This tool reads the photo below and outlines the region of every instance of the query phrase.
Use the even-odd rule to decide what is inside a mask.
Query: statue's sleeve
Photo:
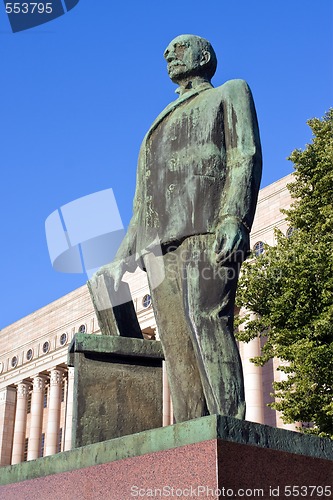
[[[232,80],[221,86],[224,121],[224,130],[226,153],[226,181],[223,189],[220,217],[220,221],[229,216],[236,217],[250,231],[253,221],[262,172],[262,158],[259,132],[256,113],[251,91],[246,82],[242,80]]]
[[[133,271],[137,268],[136,257],[136,245],[140,211],[142,208],[142,198],[144,194],[143,188],[144,172],[143,153],[144,149],[142,145],[139,156],[136,180],[136,188],[133,203],[133,213],[125,236],[116,254],[115,260],[124,261],[127,265],[128,271]]]

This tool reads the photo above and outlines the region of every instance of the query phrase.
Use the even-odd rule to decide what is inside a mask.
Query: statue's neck
[[[204,84],[210,84],[210,81],[204,77],[196,76],[197,77],[192,77],[186,78],[177,82],[180,86],[176,89],[176,93],[177,93],[181,96],[187,92],[192,91],[197,89]]]

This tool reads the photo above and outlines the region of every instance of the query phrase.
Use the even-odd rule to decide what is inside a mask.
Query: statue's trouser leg
[[[176,423],[208,415],[203,389],[191,338],[187,315],[184,310],[183,291],[183,283],[178,268],[178,259],[176,253],[172,252],[158,258],[149,258],[149,263],[145,260],[155,316],[164,352],[170,388],[173,404],[173,410]],[[165,275],[162,282],[155,288],[152,284],[156,275],[161,272],[161,266]]]
[[[234,263],[221,267],[216,264],[216,254],[212,251],[214,239],[214,235],[199,235],[187,238],[177,249],[163,256],[166,277],[162,284],[152,292],[161,340],[165,351],[176,420],[186,420],[177,418],[176,408],[179,400],[190,398],[199,393],[197,386],[197,372],[193,367],[193,362],[197,365],[209,414],[221,414],[244,418],[245,414],[245,404],[242,365],[233,333],[233,317],[235,294],[240,264]],[[190,413],[187,418],[195,418],[200,415],[192,410],[189,401],[180,401],[178,405],[190,407]],[[181,391],[180,386],[187,387],[188,391]],[[192,396],[192,386],[195,390]]]
[[[233,332],[233,324],[235,297],[240,265],[233,261],[224,266],[216,265],[216,255],[213,251],[214,235],[198,235],[185,240],[183,254],[187,253],[188,257],[182,260],[183,269],[182,273],[185,278],[184,291],[185,310],[187,311],[194,349],[199,365],[200,373],[208,409],[210,414],[217,414],[228,415],[240,418],[245,418],[245,401],[242,365],[238,349]]]

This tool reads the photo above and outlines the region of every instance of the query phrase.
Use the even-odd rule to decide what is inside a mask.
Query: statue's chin
[[[172,72],[168,74],[173,83],[179,85],[183,82],[188,78],[188,73],[182,72],[176,73]]]
[[[189,81],[190,79],[198,77],[204,77],[205,75],[203,69],[203,68],[196,66],[190,69],[188,67],[179,65],[180,66],[176,66],[169,68],[168,69],[168,74],[173,83],[180,85],[182,81],[183,82],[187,80]]]
[[[177,72],[177,68],[174,68],[169,71],[168,72],[169,77],[174,81],[174,79],[180,80],[180,79],[184,78],[185,74],[185,73],[178,68],[178,70]]]

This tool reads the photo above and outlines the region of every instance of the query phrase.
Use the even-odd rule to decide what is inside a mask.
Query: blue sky
[[[57,273],[52,269],[46,245],[44,223],[49,214],[61,206],[80,197],[108,188],[113,188],[124,224],[129,222],[135,185],[136,162],[141,140],[155,117],[168,103],[176,98],[174,85],[167,76],[163,52],[169,40],[182,33],[196,33],[211,40],[220,62],[213,83],[217,86],[232,78],[242,78],[248,81],[254,95],[261,133],[264,159],[263,187],[292,171],[292,164],[285,159],[294,148],[303,148],[312,138],[305,121],[314,116],[321,117],[333,103],[332,44],[332,0],[229,1],[223,0],[183,2],[80,0],[79,4],[67,14],[51,22],[30,30],[12,34],[4,9],[0,4],[0,43],[1,81],[0,112],[2,128],[0,148],[0,205],[2,236],[0,251],[1,278],[0,329],[85,283],[87,276]]]

